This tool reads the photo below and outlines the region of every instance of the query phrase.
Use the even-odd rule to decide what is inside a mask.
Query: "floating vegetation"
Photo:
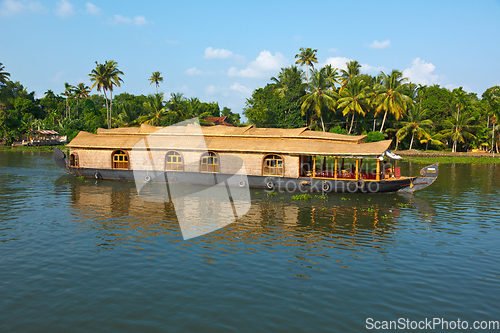
[[[397,206],[402,208],[406,208],[410,207],[410,204],[408,203],[397,203]]]
[[[363,212],[375,212],[375,210],[373,206],[370,206],[370,207],[362,209]]]
[[[276,196],[277,193],[275,192],[270,192],[266,194],[269,196]]]
[[[383,219],[388,219],[391,217],[386,214],[380,217]]]
[[[347,201],[351,199],[349,198],[341,197],[342,202],[343,201]]]
[[[315,199],[324,200],[328,199],[327,198],[327,196],[319,195],[315,195]]]
[[[306,201],[311,199],[312,198],[311,195],[307,194],[300,194],[302,195],[298,195],[292,196],[292,200],[298,201],[301,200]]]
[[[260,192],[255,192],[256,195],[260,194]]]
[[[77,179],[82,180],[86,178],[83,176],[78,176]]]

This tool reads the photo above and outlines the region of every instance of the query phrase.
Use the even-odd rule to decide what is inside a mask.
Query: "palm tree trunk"
[[[409,149],[410,151],[412,148],[412,147],[414,139],[414,132],[412,132],[412,137]]]
[[[323,132],[325,132],[325,128],[324,123],[322,116],[320,116],[321,121],[322,125]]]
[[[110,105],[109,112],[108,125],[108,129],[112,128],[111,127],[111,123],[112,107],[112,90],[110,90]]]
[[[387,109],[384,115],[383,121],[380,129],[380,133],[384,132],[383,131],[384,125],[385,123],[388,110]]]
[[[108,129],[110,128],[109,123],[110,125],[109,118],[109,112],[108,101],[106,93],[106,91],[104,88],[103,91],[105,99],[106,109],[107,113],[107,117]]]
[[[353,111],[353,116],[351,122],[350,128],[348,134],[352,134],[351,133],[353,126],[354,119],[355,115],[355,111]]]

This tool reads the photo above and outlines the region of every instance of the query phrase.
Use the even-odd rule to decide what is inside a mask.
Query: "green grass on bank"
[[[65,152],[69,151],[69,147],[63,146],[65,145],[49,146],[21,146],[13,147],[0,145],[0,151],[24,152],[46,152],[51,153],[53,152],[55,147],[56,147]]]
[[[403,161],[432,164],[437,162],[445,164],[447,163],[468,164],[480,163],[483,164],[500,163],[500,158],[487,157],[481,156],[458,156],[450,157],[446,156],[438,157],[424,157],[408,156],[404,156]],[[497,156],[497,154],[494,155]]]

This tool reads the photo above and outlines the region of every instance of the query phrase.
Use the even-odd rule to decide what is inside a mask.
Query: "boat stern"
[[[420,170],[421,177],[418,177],[410,183],[410,185],[402,188],[397,192],[406,193],[412,193],[416,191],[420,190],[429,186],[437,179],[438,175],[438,167],[439,163],[436,163],[425,167]]]

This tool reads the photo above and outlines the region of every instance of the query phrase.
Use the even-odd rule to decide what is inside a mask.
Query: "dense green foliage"
[[[296,57],[296,64],[282,69],[265,87],[255,89],[247,101],[242,113],[248,118],[248,123],[260,127],[292,128],[305,127],[315,130],[341,134],[367,135],[367,143],[392,138],[396,149],[450,149],[454,152],[475,149],[498,152],[500,105],[500,86],[495,86],[487,89],[480,98],[475,93],[467,93],[461,88],[450,90],[439,85],[425,86],[412,83],[397,70],[374,76],[361,72],[362,67],[356,60],[346,63],[346,70],[340,70],[329,65],[322,68],[313,68],[317,64],[316,49],[302,47]],[[91,88],[82,83],[74,87],[66,83],[61,94],[56,94],[50,90],[46,91],[43,98],[37,99],[34,92],[29,93],[21,83],[10,81],[10,74],[0,62],[0,140],[9,144],[35,129],[53,129],[71,140],[81,130],[94,132],[100,127],[138,126],[144,123],[159,126],[167,126],[183,120],[199,117],[201,125],[212,125],[202,118],[225,116],[228,123],[240,126],[240,115],[225,107],[221,110],[217,102],[202,102],[197,98],[185,98],[181,93],[174,93],[167,97],[158,92],[148,96],[123,93],[113,97],[113,88],[119,86],[124,76],[115,61],[108,60],[101,64],[97,62],[89,75],[98,94],[91,95]],[[148,81],[157,89],[163,78],[160,72],[153,72]],[[305,72],[295,65],[307,66]]]
[[[162,93],[152,94],[148,96],[124,93],[112,96],[113,88],[120,85],[123,73],[118,70],[117,63],[111,60],[101,64],[97,63],[90,76],[95,88],[104,95],[95,94],[90,96],[91,88],[82,83],[75,86],[66,83],[61,94],[55,94],[51,89],[45,92],[44,97],[37,99],[34,92],[28,93],[26,88],[19,82],[8,81],[10,74],[3,71],[4,67],[0,62],[0,144],[3,140],[8,145],[27,136],[30,131],[46,129],[54,130],[71,140],[82,130],[95,133],[98,128],[132,126],[139,126],[143,123],[160,126],[167,126],[183,120],[199,117],[202,124],[213,125],[203,120],[204,117],[212,117],[227,116],[226,121],[236,126],[240,125],[240,115],[232,112],[230,108],[224,107],[221,111],[217,102],[202,102],[196,98],[187,99],[180,93],[171,94],[170,99],[165,99]],[[163,80],[159,72],[154,72],[149,81],[157,86]]]
[[[296,56],[297,60],[296,64],[305,65],[307,74],[311,66],[310,76],[294,66],[282,68],[278,78],[271,78],[271,82],[264,87],[256,89],[247,101],[243,112],[251,124],[262,127],[273,127],[290,128],[307,126],[312,129],[342,134],[368,134],[367,141],[371,142],[386,139],[394,139],[395,148],[440,149],[450,149],[454,152],[475,149],[498,152],[500,105],[500,87],[496,86],[487,89],[480,100],[475,93],[466,93],[461,87],[451,91],[438,85],[429,86],[417,85],[404,78],[401,71],[393,70],[388,74],[381,72],[377,77],[361,72],[362,66],[356,61],[347,62],[345,70],[338,70],[328,65],[322,68],[313,68],[316,50],[302,47]]]

